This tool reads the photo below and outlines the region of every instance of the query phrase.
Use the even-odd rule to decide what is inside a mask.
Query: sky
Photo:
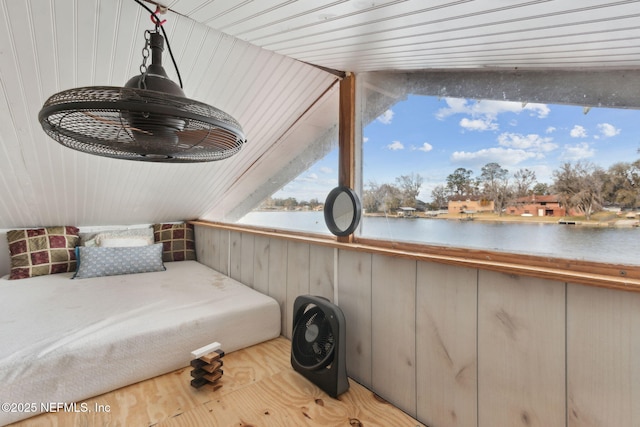
[[[482,166],[495,161],[512,174],[524,168],[534,171],[538,182],[552,184],[554,171],[565,162],[588,161],[604,168],[621,161],[632,162],[640,158],[640,110],[597,108],[586,109],[581,106],[574,106],[418,96],[412,95],[393,106],[363,129],[363,183],[374,182],[378,184],[394,183],[397,176],[419,173],[424,179],[419,198],[426,202],[431,201],[431,192],[435,186],[446,184],[446,177],[460,167],[474,171],[472,177],[480,176]],[[294,197],[300,201],[315,198],[322,201],[331,189],[337,185],[337,150],[334,150],[274,195],[274,197]]]

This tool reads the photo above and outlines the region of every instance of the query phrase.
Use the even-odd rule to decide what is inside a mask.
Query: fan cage
[[[333,361],[335,346],[335,339],[331,324],[324,311],[319,307],[313,304],[309,304],[300,308],[300,312],[305,311],[298,317],[294,327],[292,345],[296,347],[292,354],[296,361],[299,365],[312,370],[316,370],[329,367]],[[309,331],[313,325],[319,329],[309,334]],[[309,340],[309,335],[313,335],[313,340]]]
[[[48,99],[39,114],[39,120],[45,132],[60,144],[76,150],[109,157],[146,161],[201,162],[225,159],[237,153],[246,141],[241,127],[237,121],[225,112],[200,102],[169,94],[150,90],[121,87],[98,86],[72,89],[55,94]]]

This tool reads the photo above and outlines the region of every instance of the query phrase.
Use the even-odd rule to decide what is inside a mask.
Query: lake
[[[372,217],[366,216],[362,218],[360,230],[362,236],[397,241],[407,241],[438,245],[510,252],[564,258],[636,265],[640,265],[640,228],[583,227],[570,225],[479,221],[465,221],[438,219],[406,219],[391,217]],[[238,222],[244,224],[325,234],[330,234],[324,223],[323,212],[278,212],[251,212]]]

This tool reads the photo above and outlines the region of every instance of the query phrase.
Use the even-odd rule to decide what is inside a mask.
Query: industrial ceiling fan
[[[184,163],[222,160],[239,152],[246,140],[241,126],[232,116],[214,107],[185,97],[180,74],[167,39],[167,46],[180,81],[180,86],[170,80],[162,64],[162,57],[166,36],[163,26],[164,22],[158,18],[159,8],[154,12],[138,0],[133,0],[151,13],[155,27],[154,31],[145,30],[145,43],[140,74],[132,78],[122,87],[100,86],[75,88],[56,93],[47,100],[39,113],[39,120],[44,131],[52,138],[63,145],[76,150],[105,157],[143,161]],[[152,63],[147,66],[146,61],[150,54]]]

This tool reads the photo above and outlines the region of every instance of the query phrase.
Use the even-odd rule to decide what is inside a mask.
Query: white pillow
[[[118,230],[112,230],[101,232],[85,242],[84,246],[113,247],[129,247],[144,246],[154,244],[154,236],[152,227],[146,228],[138,228]]]
[[[97,240],[98,246],[103,247],[128,247],[147,246],[153,243],[153,241],[150,241],[147,237],[141,236],[131,236],[127,237],[123,236],[122,237],[112,236],[103,236]]]

